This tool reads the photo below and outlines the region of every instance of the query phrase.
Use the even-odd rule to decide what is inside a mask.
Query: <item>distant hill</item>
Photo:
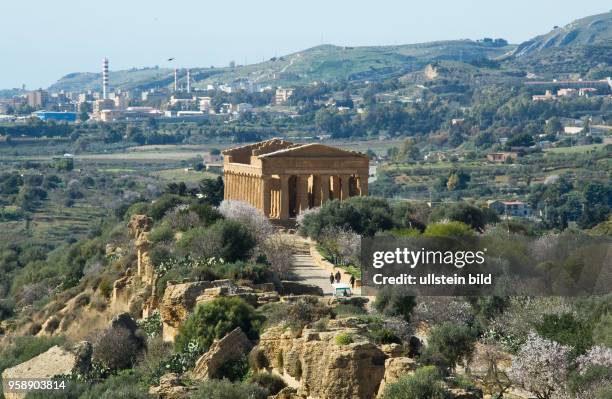
[[[555,77],[562,75],[577,75],[574,77],[585,77],[599,79],[612,75],[612,12],[590,16],[574,21],[562,27],[556,27],[548,33],[538,36],[519,45],[508,60],[508,62],[521,69],[544,76]]]
[[[357,80],[375,80],[393,76],[399,76],[422,68],[429,63],[436,61],[467,61],[494,58],[513,50],[514,46],[497,46],[493,44],[468,40],[457,40],[393,46],[379,46],[345,47],[330,45],[323,45],[255,64],[230,68],[195,68],[191,70],[195,88],[214,82],[228,83],[239,79],[248,79],[256,83],[278,85],[306,84],[315,81],[332,81],[340,79]],[[110,76],[111,86],[115,88],[145,88],[169,86],[173,83],[173,74],[171,69],[145,68],[111,72]],[[100,90],[101,73],[71,73],[52,85],[49,90],[56,91],[61,90],[72,91],[92,89]]]
[[[560,48],[572,46],[591,46],[603,44],[612,44],[612,12],[608,13],[595,15],[576,20],[562,27],[555,27],[553,30],[546,34],[538,36],[519,45],[514,52],[515,57],[521,57],[533,54],[551,48]]]

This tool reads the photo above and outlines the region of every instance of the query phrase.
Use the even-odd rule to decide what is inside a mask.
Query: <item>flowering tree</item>
[[[261,211],[247,203],[241,201],[225,200],[220,203],[218,210],[226,219],[235,220],[245,225],[257,240],[259,245],[263,244],[269,236],[273,233],[274,229],[270,222]]]
[[[573,381],[573,387],[576,399],[587,399],[608,397],[612,391],[612,349],[604,346],[594,346],[587,351],[584,355],[580,356],[576,359],[576,367],[578,375]]]
[[[262,245],[262,249],[273,270],[282,278],[286,278],[288,272],[292,264],[292,256],[293,252],[292,248],[295,246],[293,238],[285,234],[276,233],[271,235],[270,235]]]
[[[518,353],[512,360],[512,366],[509,372],[509,377],[515,382],[531,392],[539,399],[545,399],[566,398],[566,384],[568,377],[568,355],[571,348],[543,338],[532,332],[528,335],[527,340]]]
[[[339,265],[358,264],[361,246],[360,236],[349,229],[347,229],[335,226],[328,226],[323,229],[318,241],[329,254],[332,258],[334,264]]]

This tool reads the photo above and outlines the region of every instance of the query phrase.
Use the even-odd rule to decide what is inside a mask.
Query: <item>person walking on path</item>
[[[330,284],[334,284],[335,278],[333,272],[331,272],[329,278]]]
[[[356,288],[355,287],[355,282],[356,280],[354,276],[352,274],[349,281],[352,289]]]
[[[335,275],[336,284],[337,283],[339,283],[341,279],[341,275],[339,271],[337,271]]]

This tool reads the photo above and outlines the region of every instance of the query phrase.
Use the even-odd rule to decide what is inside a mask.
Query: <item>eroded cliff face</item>
[[[261,351],[272,371],[281,375],[295,390],[294,397],[307,397],[323,399],[372,399],[378,395],[382,382],[389,383],[396,380],[400,374],[410,373],[414,368],[414,360],[406,356],[407,349],[400,345],[391,345],[377,346],[363,337],[367,326],[359,323],[356,319],[330,320],[325,332],[306,328],[299,337],[295,337],[291,331],[284,326],[276,326],[269,329],[262,335],[256,349]],[[337,344],[336,337],[340,334],[351,334],[355,342],[344,345]]]

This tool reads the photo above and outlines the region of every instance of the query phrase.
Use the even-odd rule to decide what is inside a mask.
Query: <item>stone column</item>
[[[253,176],[248,175],[247,177],[248,181],[248,202],[252,205],[254,205],[254,180]]]
[[[328,175],[320,175],[321,193],[321,205],[322,205],[329,200],[330,188],[330,176]]]
[[[224,196],[223,194],[224,200],[228,200],[229,198],[229,187],[230,175],[228,172],[224,172]]]
[[[296,186],[297,194],[296,192],[297,200],[298,204],[297,205],[298,212],[301,213],[308,209],[309,209],[308,190],[308,176],[297,176]]]
[[[368,194],[368,176],[366,175],[359,175],[359,182],[360,196],[367,196]]]
[[[262,188],[261,192],[262,202],[262,208],[263,212],[266,217],[270,217],[271,207],[271,195],[270,178],[266,176],[262,176]]]
[[[349,198],[350,194],[349,182],[350,176],[348,175],[342,175],[340,176],[341,182],[341,200],[345,200]]]
[[[332,194],[332,198],[338,200],[341,198],[340,191],[340,180],[339,176],[332,176],[331,178]]]
[[[287,220],[289,217],[289,175],[280,175],[280,202],[279,219],[283,220]]]
[[[313,175],[312,186],[313,202],[313,206],[316,207],[321,205],[321,177],[318,175]]]

